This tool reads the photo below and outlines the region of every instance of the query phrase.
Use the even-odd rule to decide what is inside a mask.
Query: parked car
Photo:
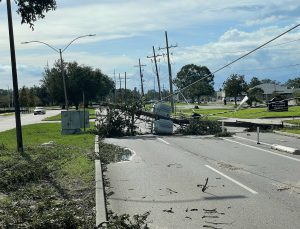
[[[46,114],[46,111],[44,107],[35,107],[34,111],[34,115],[41,114]]]

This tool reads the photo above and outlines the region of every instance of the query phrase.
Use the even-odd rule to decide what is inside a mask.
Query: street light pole
[[[61,70],[63,82],[64,91],[65,103],[65,107],[68,111],[68,100],[67,95],[66,84],[64,71],[64,67],[63,63],[62,52],[60,48],[59,50],[60,58],[61,66]]]
[[[17,141],[17,148],[18,152],[23,153],[23,147],[22,130],[21,123],[20,110],[18,86],[17,69],[16,64],[15,47],[14,40],[13,25],[12,21],[11,4],[10,0],[7,0],[7,11],[8,19],[9,37],[10,41],[11,61],[12,72],[13,86],[14,99],[15,111],[16,133]]]
[[[59,53],[60,57],[62,77],[63,81],[64,94],[65,100],[65,106],[68,111],[68,100],[67,95],[66,84],[64,70],[62,54],[73,42],[81,38],[87,37],[96,36],[96,34],[89,34],[87,35],[80,36],[74,39],[70,42],[62,49],[58,49],[52,46],[47,43],[40,41],[33,41],[21,42],[21,44],[38,43],[39,43],[43,44],[47,46],[56,52]]]

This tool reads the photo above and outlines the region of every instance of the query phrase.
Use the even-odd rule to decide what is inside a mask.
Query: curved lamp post
[[[95,34],[90,34],[86,35],[80,36],[74,39],[70,42],[62,49],[58,49],[52,46],[47,43],[40,41],[35,40],[33,41],[21,42],[21,44],[38,43],[39,43],[43,44],[47,46],[56,52],[59,53],[60,56],[61,68],[63,83],[64,90],[65,104],[67,111],[68,109],[68,101],[66,87],[65,77],[64,70],[62,54],[73,42],[81,38],[87,37],[96,36]]]

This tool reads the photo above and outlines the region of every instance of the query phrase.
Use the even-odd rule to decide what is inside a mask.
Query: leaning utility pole
[[[11,5],[11,1],[7,0],[7,11],[8,19],[9,37],[10,41],[11,61],[12,72],[13,88],[13,94],[15,109],[15,116],[16,128],[17,148],[18,152],[22,153],[24,151],[23,147],[22,130],[21,123],[20,110],[18,86],[17,69],[16,64],[15,47],[14,40],[13,25],[12,18]]]
[[[147,65],[142,65],[139,57],[139,65],[137,66],[133,66],[135,67],[139,67],[140,72],[141,86],[141,90],[142,98],[144,96],[144,92],[143,81],[142,66],[143,67]]]
[[[155,49],[153,45],[152,49],[153,47],[153,56],[147,56],[147,58],[154,58],[154,60],[156,71],[157,80],[159,92],[159,100],[162,100],[161,89],[160,85],[160,81],[158,69],[157,64],[157,60],[156,58],[163,55],[158,54],[160,55],[156,55],[155,53]]]
[[[174,45],[169,46],[168,42],[168,38],[167,31],[165,31],[166,45],[166,47],[164,48],[159,48],[159,50],[166,49],[167,51],[168,66],[169,74],[169,83],[170,87],[171,101],[172,112],[174,112],[174,105],[173,90],[172,75],[170,59],[169,50],[171,48],[177,47],[177,45],[173,46]]]

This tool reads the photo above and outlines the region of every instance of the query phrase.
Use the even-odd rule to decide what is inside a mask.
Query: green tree
[[[241,94],[247,91],[247,84],[243,75],[232,74],[223,84],[226,96],[227,97],[234,97],[235,103],[236,106],[237,104],[237,97],[243,95]]]
[[[261,82],[257,77],[253,77],[250,81],[248,85],[249,90],[250,89],[256,86],[261,84]]]
[[[29,89],[27,87],[23,86],[20,91],[19,94],[19,99],[21,108],[22,107],[28,107],[30,102],[28,101],[30,101],[29,94]]]
[[[22,24],[24,23],[29,24],[32,29],[33,29],[34,23],[37,19],[45,17],[45,13],[51,10],[55,10],[56,8],[56,1],[54,0],[14,0],[17,5],[17,12],[21,17],[22,18],[21,22]],[[1,3],[2,0],[0,0]]]
[[[280,84],[280,82],[278,82],[278,81],[267,78],[263,79],[261,81],[262,84],[270,83],[268,84]]]
[[[291,88],[300,88],[300,77],[296,77],[298,78],[290,79],[284,84],[288,87]]]
[[[77,109],[79,105],[83,100],[83,92],[85,96],[85,105],[87,105],[88,101],[95,100],[103,100],[114,88],[114,82],[106,75],[102,73],[100,69],[95,69],[95,70],[88,66],[80,65],[75,62],[70,63],[64,63],[68,99],[71,104],[75,105]],[[61,74],[61,70],[59,61],[57,61],[51,69],[46,68],[44,74],[43,83],[43,87],[47,88],[49,94],[52,99],[55,103],[62,104],[64,103],[64,93]]]
[[[64,104],[64,92],[62,80],[61,70],[60,66],[60,61],[56,61],[51,69],[48,67],[45,68],[43,75],[43,79],[41,80],[42,84],[42,87],[46,88],[48,94],[51,102],[53,105]],[[66,83],[68,86],[68,80],[66,76]],[[65,67],[65,62],[64,65]]]
[[[214,90],[213,86],[214,82],[214,77],[206,66],[198,66],[193,64],[189,64],[184,66],[183,66],[179,72],[178,72],[174,81],[175,85],[180,89],[182,89],[188,86],[189,86],[185,91],[184,89],[183,94],[188,98],[194,100],[196,97],[199,104],[200,100],[200,96],[210,96],[214,94]]]
[[[255,107],[257,102],[261,102],[263,98],[263,96],[264,90],[260,88],[253,88],[253,87],[249,89],[248,92],[247,97],[248,95],[248,99],[247,103],[251,106],[253,105],[253,101],[255,103]]]

